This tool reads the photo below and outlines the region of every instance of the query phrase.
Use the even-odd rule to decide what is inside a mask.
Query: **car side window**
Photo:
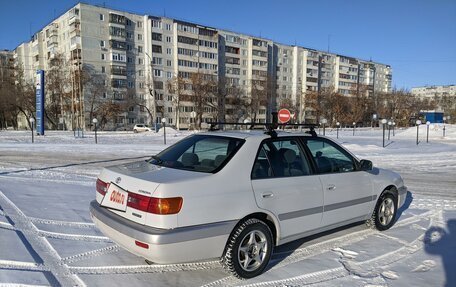
[[[292,139],[285,139],[283,140],[274,140],[263,143],[259,151],[252,170],[252,179],[268,178],[273,177],[284,177],[301,176],[310,174],[310,170],[308,162],[297,141]]]
[[[318,139],[309,139],[305,142],[310,151],[312,155],[319,173],[331,173],[350,172],[356,170],[353,158],[341,149],[336,146],[336,144],[329,141]]]

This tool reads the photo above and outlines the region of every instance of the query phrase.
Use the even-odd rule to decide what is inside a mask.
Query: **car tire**
[[[397,197],[393,194],[389,192],[384,192],[379,198],[376,204],[374,211],[370,220],[371,221],[370,225],[381,231],[389,229],[394,223],[397,212]]]
[[[134,129],[134,133],[138,133],[138,130]]]
[[[272,233],[267,224],[260,220],[255,218],[250,218],[238,224],[231,234],[229,238],[222,257],[221,262],[227,272],[241,279],[247,279],[257,276],[262,273],[268,264],[272,254],[273,248],[273,240]]]

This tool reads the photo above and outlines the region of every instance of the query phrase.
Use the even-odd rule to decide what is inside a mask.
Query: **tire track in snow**
[[[106,254],[113,253],[120,251],[122,249],[117,245],[113,245],[106,247],[74,255],[63,258],[62,257],[62,262],[67,263],[65,264],[72,263],[83,260]]]
[[[49,271],[52,277],[48,276],[47,278],[50,284],[54,286],[85,286],[84,282],[81,281],[79,277],[71,273],[67,265],[61,263],[61,257],[44,237],[39,236],[39,231],[31,221],[12,201],[7,198],[0,189],[0,204],[7,215],[11,220],[16,228],[21,231],[27,241],[36,253],[40,256],[44,263],[43,264]]]
[[[132,265],[110,266],[82,267],[74,266],[68,267],[73,273],[78,274],[98,274],[96,275],[105,274],[127,274],[150,273],[177,272],[182,271],[192,271],[213,269],[220,266],[218,261],[209,261],[205,262],[185,263],[179,264],[157,265]]]
[[[15,261],[11,260],[6,260],[0,259],[0,268],[5,269],[11,269],[18,270],[16,269],[35,271],[49,271],[43,265],[38,263],[32,262]]]
[[[55,225],[65,227],[87,228],[96,228],[94,223],[86,222],[71,222],[54,220],[29,217],[30,220],[34,223],[44,224],[49,225]]]
[[[73,240],[80,241],[101,242],[105,242],[112,243],[112,240],[107,237],[103,236],[84,235],[80,234],[72,234],[53,232],[48,231],[38,230],[38,235],[45,237],[58,239]]]

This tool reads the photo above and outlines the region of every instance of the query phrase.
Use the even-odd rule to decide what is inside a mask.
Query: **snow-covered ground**
[[[82,138],[75,138],[72,132],[47,132],[46,136],[36,137],[32,145],[30,131],[0,131],[0,285],[69,286],[81,285],[98,286],[304,286],[456,286],[456,180],[456,126],[446,126],[446,138],[442,137],[442,126],[431,126],[428,143],[426,143],[426,126],[420,128],[420,144],[416,145],[416,128],[396,130],[385,148],[382,147],[382,131],[378,129],[357,129],[354,137],[351,129],[339,131],[339,141],[359,157],[372,160],[376,166],[390,168],[402,174],[410,191],[405,207],[400,210],[400,217],[392,229],[382,233],[366,228],[364,224],[357,224],[293,242],[277,248],[267,272],[257,278],[241,281],[227,275],[216,261],[168,265],[146,265],[144,260],[121,249],[98,231],[91,222],[88,210],[89,202],[95,197],[94,184],[101,167],[148,157],[188,134],[167,135],[167,145],[163,145],[163,134],[120,132],[98,132],[98,144],[94,144],[94,135],[91,131]],[[326,129],[326,135],[336,138],[336,130]]]

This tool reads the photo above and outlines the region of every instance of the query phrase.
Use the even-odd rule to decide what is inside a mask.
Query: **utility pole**
[[[156,119],[156,99],[155,94],[154,79],[153,60],[153,59],[146,51],[145,54],[149,59],[150,67],[150,73],[149,94],[152,98],[152,108],[153,114],[152,112],[153,117],[151,120],[151,126],[153,125],[155,129]]]
[[[318,109],[320,108],[321,94],[321,81],[322,57],[323,56],[319,55],[318,60],[318,67],[317,84],[317,95]],[[316,121],[317,123],[321,120],[319,119],[320,115],[318,111]]]

